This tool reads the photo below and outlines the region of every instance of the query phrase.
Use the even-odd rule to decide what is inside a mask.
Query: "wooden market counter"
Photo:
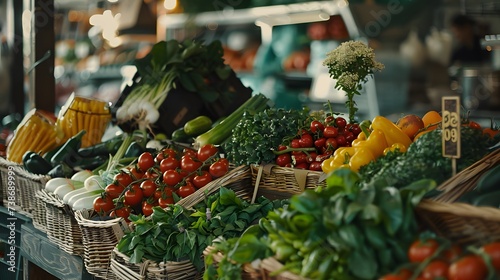
[[[13,280],[25,279],[34,280],[42,279],[45,280],[59,279],[68,280],[89,280],[98,279],[86,271],[82,258],[79,256],[72,255],[60,249],[57,245],[50,241],[45,233],[35,228],[32,223],[30,218],[18,213],[9,213],[8,209],[4,207],[0,207],[0,241],[2,241],[3,256],[0,260],[1,265],[0,270],[0,279]],[[9,263],[10,245],[15,245],[11,255],[13,255],[12,262]],[[14,237],[12,244],[8,243],[10,235]]]

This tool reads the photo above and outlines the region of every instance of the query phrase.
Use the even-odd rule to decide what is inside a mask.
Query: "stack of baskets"
[[[417,207],[416,212],[422,223],[426,227],[441,235],[463,245],[482,243],[495,240],[500,240],[500,209],[492,207],[478,206],[457,202],[458,198],[463,194],[474,189],[480,177],[491,168],[496,165],[500,164],[500,149],[496,149],[477,162],[458,173],[453,177],[441,184],[437,189],[443,192],[438,196],[432,199],[423,200]]]
[[[61,249],[66,252],[73,255],[83,255],[84,250],[82,232],[75,218],[73,211],[66,205],[55,195],[44,190],[41,190],[36,193],[37,198],[45,203],[46,219],[46,229],[47,237]]]
[[[33,225],[44,232],[46,227],[44,213],[43,215],[44,209],[40,210],[40,206],[38,202],[35,198],[36,193],[44,188],[45,184],[50,178],[49,176],[33,174],[27,171],[19,164],[0,158],[0,174],[2,189],[2,198],[4,206],[17,211],[26,216],[33,218]]]

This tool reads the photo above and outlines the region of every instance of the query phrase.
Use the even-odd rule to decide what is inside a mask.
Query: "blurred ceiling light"
[[[92,15],[89,20],[89,23],[94,26],[99,27],[102,31],[102,37],[107,40],[111,47],[116,47],[120,45],[122,41],[117,39],[118,30],[121,14],[119,13],[113,16],[111,10],[106,10],[101,14]]]
[[[115,3],[119,1],[117,0],[108,0],[108,2],[113,3]]]
[[[168,10],[172,10],[176,8],[177,4],[177,0],[165,0],[164,3],[164,8]]]

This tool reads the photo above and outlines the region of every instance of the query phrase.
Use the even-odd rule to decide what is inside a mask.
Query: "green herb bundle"
[[[310,110],[306,108],[300,110],[292,109],[288,110],[280,108],[273,107],[258,113],[246,112],[233,131],[230,139],[223,144],[223,148],[226,153],[227,158],[236,165],[245,165],[267,163],[274,162],[275,156],[272,150],[282,144],[285,137],[294,137],[298,132],[300,127],[303,127],[309,117]]]

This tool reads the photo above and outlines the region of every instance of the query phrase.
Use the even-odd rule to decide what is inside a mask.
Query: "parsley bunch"
[[[309,117],[309,109],[305,108],[301,110],[276,108],[273,107],[258,113],[253,114],[246,112],[234,130],[230,139],[223,144],[223,148],[226,153],[226,157],[232,162],[237,165],[247,165],[274,162],[275,156],[273,150],[283,143],[283,138],[296,135],[300,128],[304,126]]]

